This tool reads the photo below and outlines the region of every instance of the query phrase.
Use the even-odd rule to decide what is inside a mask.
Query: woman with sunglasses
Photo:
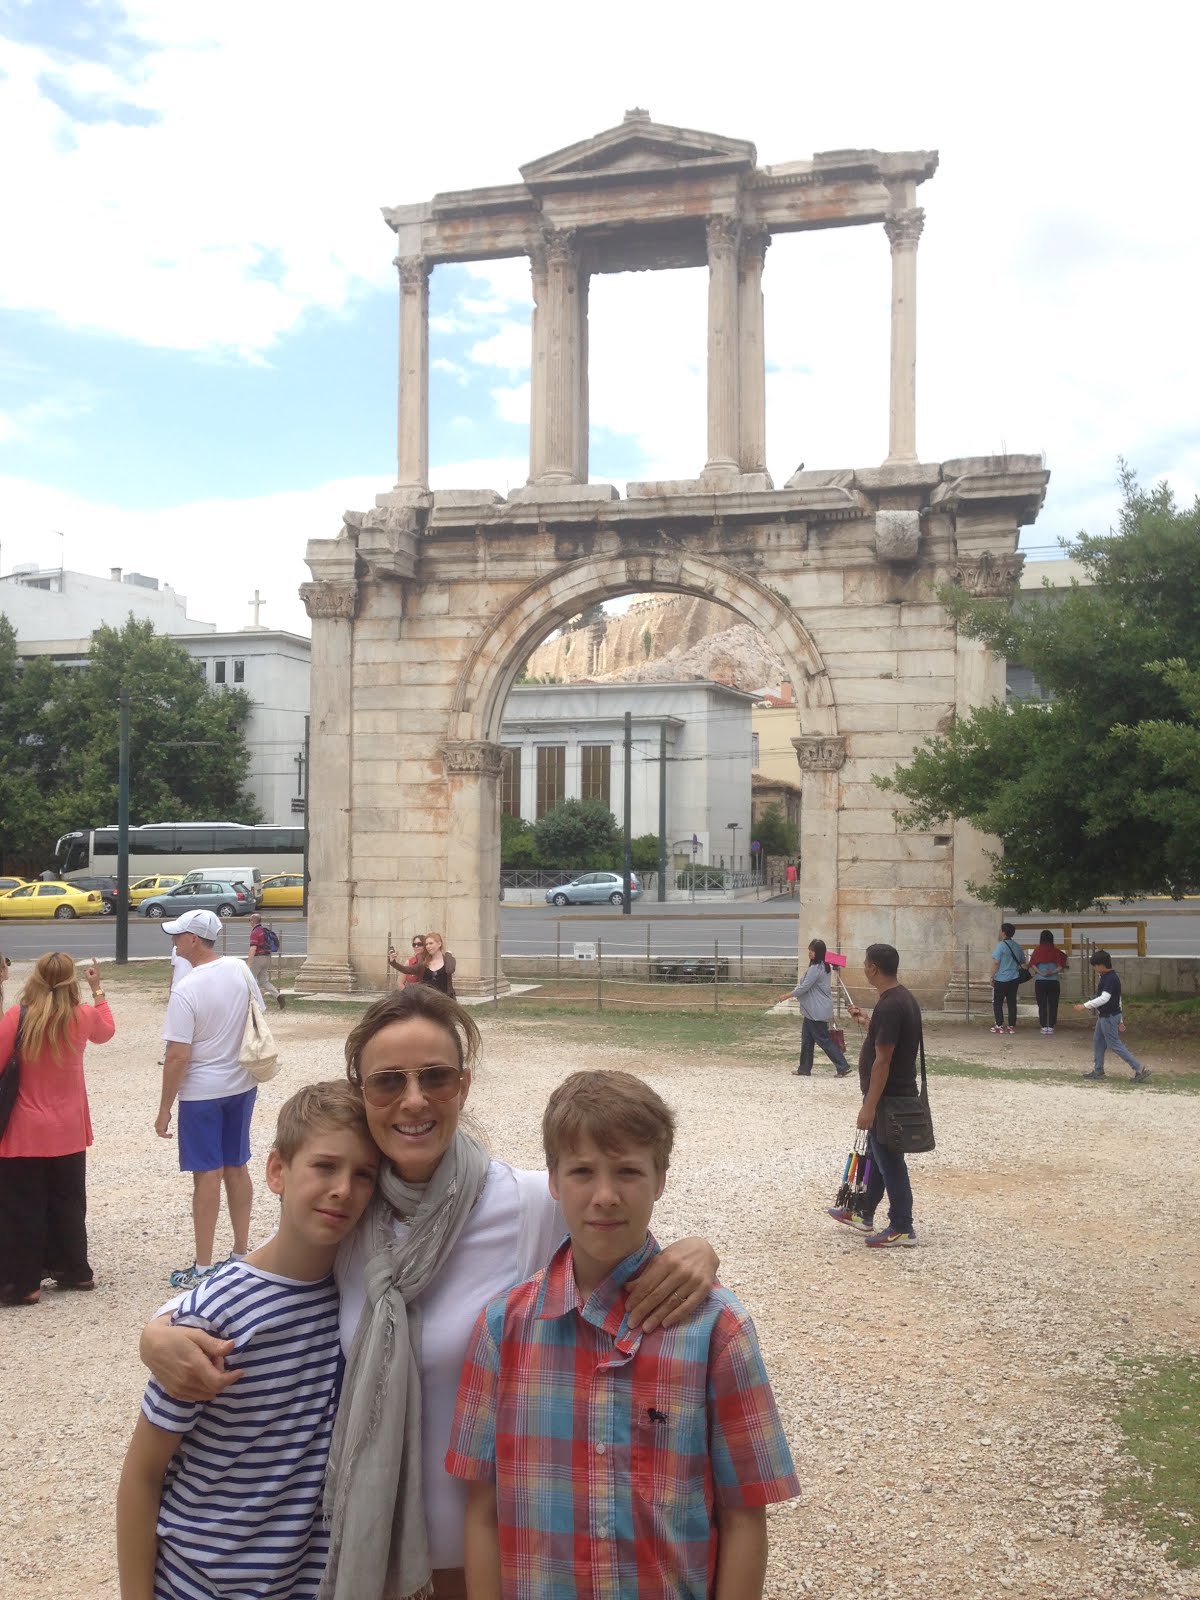
[[[424,936],[414,936],[411,943],[411,957],[406,963],[400,963],[395,946],[389,946],[388,955],[388,963],[390,967],[404,975],[405,985],[420,983],[423,979],[426,961],[426,944]]]
[[[345,1049],[348,1079],[362,1088],[369,1127],[385,1159],[375,1200],[339,1253],[336,1274],[341,1292],[341,1332],[347,1363],[325,1489],[332,1544],[320,1600],[364,1600],[432,1593],[438,1600],[462,1600],[465,1487],[443,1469],[458,1382],[475,1318],[489,1300],[544,1267],[566,1230],[544,1171],[521,1171],[491,1157],[461,1122],[480,1041],[475,1023],[465,1009],[425,984],[397,989],[371,1006],[350,1034]],[[646,1267],[629,1298],[630,1319],[647,1330],[686,1318],[715,1281],[716,1257],[704,1240],[684,1240],[669,1246]],[[143,1332],[142,1355],[164,1388],[184,1400],[208,1399],[238,1379],[221,1368],[232,1347],[200,1331],[155,1321]]]

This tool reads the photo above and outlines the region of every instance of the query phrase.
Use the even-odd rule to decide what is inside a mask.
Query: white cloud
[[[469,351],[469,360],[477,365],[498,368],[512,375],[529,369],[531,358],[531,336],[529,322],[507,321],[487,338],[476,342]]]

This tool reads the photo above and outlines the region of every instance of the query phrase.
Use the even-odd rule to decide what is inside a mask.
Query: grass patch
[[[539,1027],[551,1021],[561,1028],[567,1022],[573,1041],[593,1041],[598,1045],[646,1046],[668,1053],[686,1053],[699,1046],[722,1055],[792,1055],[798,1051],[799,1029],[794,1018],[763,1018],[760,1008],[753,1017],[732,1012],[697,1009],[649,1010],[608,1009],[607,998],[604,1011],[576,1009],[563,1005],[546,1005],[517,998],[502,1001],[499,1007],[487,1006],[474,1008],[474,1015],[484,1030],[496,1023],[520,1027],[524,1021]]]
[[[1200,996],[1176,1001],[1155,996],[1139,997],[1124,996],[1122,1004],[1130,1022],[1136,1025],[1140,1036],[1173,1042],[1184,1041],[1200,1044]]]
[[[1168,1558],[1188,1568],[1200,1565],[1200,1358],[1137,1364],[1140,1374],[1126,1393],[1116,1416],[1127,1449],[1140,1470],[1111,1485],[1106,1498],[1114,1513],[1137,1521],[1150,1539],[1164,1546]]]

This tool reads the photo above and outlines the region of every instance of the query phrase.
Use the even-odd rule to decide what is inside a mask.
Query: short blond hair
[[[675,1129],[675,1116],[656,1091],[636,1076],[620,1070],[585,1070],[570,1075],[553,1091],[543,1116],[542,1135],[548,1170],[555,1171],[562,1156],[575,1150],[583,1139],[589,1139],[608,1154],[629,1145],[647,1146],[651,1150],[656,1170],[661,1175],[668,1170]]]
[[[350,1130],[360,1134],[366,1143],[374,1145],[361,1092],[345,1080],[325,1080],[304,1085],[280,1107],[273,1146],[283,1162],[289,1163],[295,1158],[302,1146],[320,1132],[332,1129]]]

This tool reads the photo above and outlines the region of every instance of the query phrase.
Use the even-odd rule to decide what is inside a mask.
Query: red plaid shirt
[[[503,1596],[512,1600],[702,1600],[711,1593],[718,1547],[714,1507],[756,1507],[793,1498],[800,1490],[749,1316],[731,1293],[715,1287],[702,1308],[682,1325],[644,1335],[627,1327],[624,1285],[659,1248],[650,1236],[643,1248],[620,1264],[583,1305],[578,1296],[568,1240],[541,1274],[490,1302],[476,1324],[462,1374],[446,1467],[457,1478],[496,1482]]]

